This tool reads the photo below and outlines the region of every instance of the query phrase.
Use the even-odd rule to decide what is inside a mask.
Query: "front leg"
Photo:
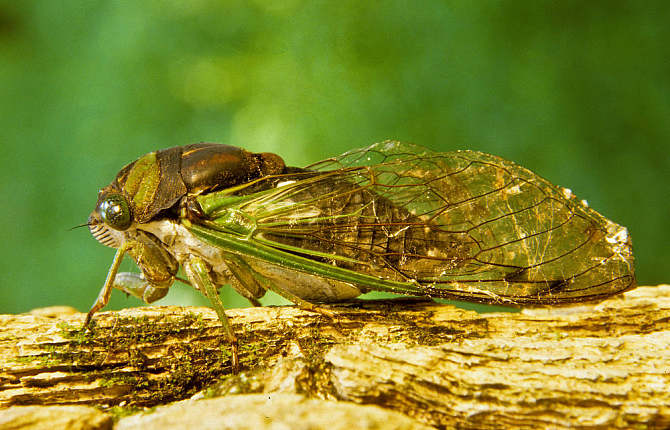
[[[94,314],[101,309],[108,303],[117,273],[120,265],[123,259],[123,257],[128,248],[128,244],[127,242],[118,249],[109,270],[104,284],[95,302],[87,314],[84,324],[84,327],[88,327]]]
[[[108,273],[105,283],[92,307],[88,313],[84,324],[86,328],[90,324],[93,314],[101,309],[108,303],[112,288],[116,288],[150,303],[165,296],[169,288],[173,282],[179,266],[177,262],[156,237],[143,231],[137,231],[126,236],[124,242],[118,249]],[[129,273],[117,273],[123,257],[126,252],[133,258],[142,272],[142,276]]]
[[[99,296],[95,303],[87,315],[85,326],[87,327],[93,314],[105,306],[108,302],[111,290],[113,288],[120,290],[128,294],[138,298],[148,304],[152,303],[164,297],[169,290],[169,288],[153,285],[140,274],[126,272],[116,273],[111,288],[103,287]]]
[[[233,373],[238,373],[239,369],[238,344],[230,323],[225,313],[225,308],[211,279],[208,266],[202,259],[196,256],[191,256],[188,260],[183,263],[184,270],[193,286],[207,297],[218,316],[221,323],[227,340],[231,346],[231,360]]]

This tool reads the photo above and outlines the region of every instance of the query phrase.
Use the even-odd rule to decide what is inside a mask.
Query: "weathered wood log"
[[[20,315],[0,315],[0,406],[86,404],[107,408],[120,405],[127,407],[155,406],[191,396],[204,397],[244,393],[298,393],[310,398],[370,404],[400,412],[423,423],[440,428],[568,428],[630,428],[641,424],[649,428],[670,427],[670,285],[638,288],[602,303],[558,308],[526,309],[518,313],[477,313],[431,302],[398,300],[337,305],[335,320],[293,307],[266,307],[232,310],[228,312],[240,342],[241,374],[230,375],[229,352],[214,312],[208,308],[148,307],[98,314],[92,331],[81,330],[84,314],[62,310]]]

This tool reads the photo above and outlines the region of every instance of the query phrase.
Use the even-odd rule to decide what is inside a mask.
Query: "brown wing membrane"
[[[564,303],[599,299],[628,289],[634,284],[632,247],[626,229],[609,221],[577,199],[566,189],[559,188],[524,168],[495,156],[469,151],[434,153],[416,146],[394,142],[385,142],[307,167],[308,171],[280,177],[276,189],[239,207],[257,220],[256,238],[281,249],[359,272],[420,286],[430,296],[482,302],[508,302],[522,304]]]

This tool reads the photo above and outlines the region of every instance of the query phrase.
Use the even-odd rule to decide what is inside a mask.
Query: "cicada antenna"
[[[83,224],[77,225],[68,229],[68,231],[70,231],[74,230],[78,228],[84,227],[88,227],[91,225],[88,222]]]

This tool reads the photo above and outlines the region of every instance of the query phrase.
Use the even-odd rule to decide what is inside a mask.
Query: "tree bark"
[[[156,406],[191,397],[208,397],[247,393],[297,393],[309,398],[372,405],[402,413],[419,422],[439,428],[630,428],[641,424],[649,428],[670,427],[670,285],[642,287],[600,303],[567,307],[526,309],[516,313],[478,313],[431,302],[404,299],[335,305],[336,319],[291,307],[260,307],[227,311],[240,343],[241,374],[230,375],[229,350],[214,312],[208,308],[148,307],[96,314],[93,330],[81,330],[85,315],[64,309],[48,309],[20,315],[0,315],[0,408],[16,405],[59,405],[86,404],[104,408]]]

